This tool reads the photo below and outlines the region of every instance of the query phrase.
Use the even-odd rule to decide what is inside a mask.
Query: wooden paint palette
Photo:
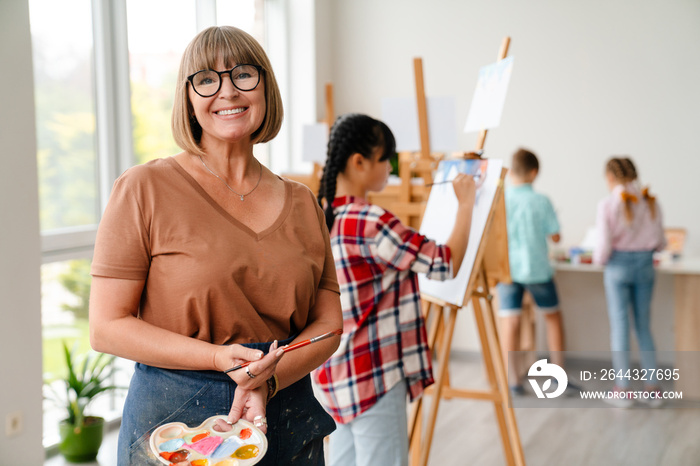
[[[256,464],[262,459],[268,449],[268,444],[265,434],[251,423],[242,419],[232,426],[231,431],[225,432],[220,431],[216,423],[218,419],[227,420],[226,416],[221,415],[210,417],[197,427],[191,428],[180,422],[167,423],[157,428],[153,433],[150,439],[150,446],[153,453],[162,463],[169,465],[187,461],[193,466],[247,466]]]

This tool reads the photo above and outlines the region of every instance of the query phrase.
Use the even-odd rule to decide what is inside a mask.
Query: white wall
[[[40,245],[33,86],[28,4],[26,0],[0,1],[0,55],[4,70],[0,75],[0,88],[3,96],[0,108],[0,140],[2,144],[2,167],[0,171],[0,314],[2,318],[2,336],[0,343],[0,449],[2,455],[1,464],[43,465],[42,428],[42,380],[40,286]],[[8,437],[5,432],[6,416],[20,412],[23,419],[23,429],[19,435]]]
[[[586,229],[594,223],[596,200],[607,194],[602,175],[605,160],[613,154],[629,154],[637,163],[643,182],[649,182],[663,207],[667,226],[683,226],[689,228],[688,253],[700,255],[700,188],[695,181],[700,170],[700,150],[696,135],[700,121],[700,2],[692,0],[634,0],[571,2],[552,0],[433,1],[413,0],[328,0],[333,8],[324,8],[331,24],[332,74],[336,95],[336,113],[359,111],[381,118],[381,98],[414,96],[413,58],[422,56],[427,96],[453,95],[457,98],[461,151],[475,147],[476,135],[462,133],[480,66],[496,61],[502,37],[512,36],[510,53],[516,60],[500,128],[490,131],[485,145],[487,157],[507,159],[518,146],[526,146],[538,154],[543,168],[535,187],[552,197],[560,218],[564,243],[569,246],[580,242]]]
[[[596,201],[607,194],[602,174],[606,160],[613,155],[628,154],[636,161],[643,183],[650,183],[664,211],[666,226],[685,226],[689,231],[687,255],[700,255],[700,185],[696,181],[700,168],[700,150],[697,133],[700,122],[700,2],[689,0],[635,0],[564,2],[553,0],[427,1],[419,0],[328,0],[322,11],[331,27],[323,48],[332,50],[331,77],[335,87],[336,113],[363,112],[381,118],[381,99],[387,97],[414,97],[413,57],[422,57],[427,96],[456,96],[460,150],[474,149],[477,135],[462,133],[480,66],[495,62],[503,36],[511,36],[510,55],[516,59],[500,127],[488,133],[485,156],[507,160],[518,146],[528,147],[540,156],[541,170],[535,188],[550,196],[558,212],[565,247],[578,244],[595,220]],[[607,329],[601,283],[593,275],[581,281],[573,275],[562,276],[564,288],[579,283],[574,300],[563,299],[565,321],[571,349],[586,350],[594,334],[595,350],[606,350]],[[657,288],[653,323],[660,349],[671,350],[673,335],[665,321],[673,316],[671,280],[661,279]],[[455,349],[474,349],[478,346],[470,312],[461,312],[454,344]],[[590,318],[593,314],[601,318],[597,325]],[[587,306],[596,307],[587,315]]]

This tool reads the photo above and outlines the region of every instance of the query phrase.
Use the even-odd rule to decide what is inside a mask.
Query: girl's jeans
[[[189,371],[161,369],[137,363],[124,407],[118,445],[118,466],[137,465],[162,465],[151,452],[149,444],[150,435],[156,428],[165,423],[178,421],[195,428],[208,418],[215,415],[227,415],[230,410],[236,385],[226,374],[214,371]],[[335,429],[335,423],[314,398],[309,375],[281,391],[271,399],[266,411],[268,423],[268,451],[258,465],[324,465],[323,438]],[[268,352],[269,343],[245,345]]]
[[[650,308],[655,276],[652,251],[614,251],[604,270],[604,281],[611,332],[611,347],[614,371],[624,376],[630,368],[630,313],[633,318],[635,331],[640,352],[641,368],[647,370],[647,385],[652,385],[655,379],[653,373],[656,368],[656,359],[655,348],[650,329]],[[629,385],[629,378],[618,377],[615,382],[618,387],[626,389]]]
[[[406,466],[408,462],[407,403],[407,385],[405,380],[401,380],[378,400],[376,404],[347,424],[338,424],[337,429],[330,437],[329,448],[329,460],[330,466]]]

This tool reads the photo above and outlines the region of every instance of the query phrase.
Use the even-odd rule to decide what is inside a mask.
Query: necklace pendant
[[[240,200],[243,201],[244,201],[244,195],[240,195]]]

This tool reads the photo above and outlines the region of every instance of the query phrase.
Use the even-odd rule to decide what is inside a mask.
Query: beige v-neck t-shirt
[[[130,168],[118,178],[98,229],[91,274],[96,276],[145,281],[139,312],[140,318],[158,327],[215,344],[248,343],[287,338],[306,326],[309,311],[313,306],[319,288],[340,293],[323,213],[310,190],[302,184],[285,179],[285,202],[281,213],[271,227],[257,233],[240,223],[211,198],[189,173],[170,157]]]

